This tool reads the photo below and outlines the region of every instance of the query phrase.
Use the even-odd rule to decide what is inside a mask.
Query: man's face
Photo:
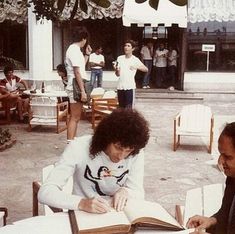
[[[8,71],[5,76],[6,76],[7,79],[11,79],[13,76],[13,71]]]
[[[235,148],[232,143],[231,138],[228,137],[224,135],[221,135],[218,142],[218,147],[220,154],[220,156],[218,160],[218,163],[222,165],[225,175],[228,176],[235,178]]]
[[[62,78],[66,76],[65,75],[64,72],[60,71],[57,71],[58,75]]]
[[[127,54],[131,54],[134,50],[134,49],[131,44],[132,43],[125,43],[124,48],[124,53]]]
[[[102,54],[103,50],[101,47],[97,50],[97,54]]]
[[[159,49],[164,49],[164,44],[161,43],[159,47],[161,48]]]
[[[109,157],[112,162],[117,163],[122,160],[128,157],[133,151],[133,149],[128,147],[123,147],[119,144],[121,143],[112,143],[108,145],[105,151],[105,152]]]
[[[80,47],[83,48],[85,45],[87,41],[87,39],[83,38],[85,39],[82,39]]]

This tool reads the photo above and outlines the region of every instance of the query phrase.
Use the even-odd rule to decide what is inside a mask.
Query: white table
[[[63,91],[53,91],[55,90],[48,91],[43,92],[45,93],[40,92],[42,91],[37,89],[36,92],[37,93],[31,93],[30,90],[27,90],[23,91],[23,93],[33,97],[66,97],[68,96],[66,92],[67,91],[61,90]]]
[[[67,213],[56,213],[51,215],[45,216],[39,216],[33,217],[15,222],[13,225],[8,225],[4,227],[0,228],[0,234],[72,234],[71,231],[70,225],[69,218]],[[140,230],[135,232],[137,234],[188,234],[190,230],[186,230],[177,232],[161,231],[144,230]]]
[[[29,123],[29,127],[30,131],[33,125],[37,125],[56,126],[56,132],[59,133],[67,128],[66,121],[60,118],[63,117],[67,118],[67,114],[68,106],[68,102],[58,103],[58,98],[67,97],[67,93],[63,90],[63,91],[47,90],[43,93],[42,94],[41,90],[36,90],[35,94],[29,91],[31,90],[24,90],[23,93],[30,96],[30,114],[31,112]]]

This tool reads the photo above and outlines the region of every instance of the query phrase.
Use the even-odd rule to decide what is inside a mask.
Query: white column
[[[35,15],[32,11],[32,7],[28,9],[28,29],[29,51],[29,79],[34,80],[51,80],[51,75],[53,68],[52,62],[53,58],[52,49],[52,22],[47,20],[40,21],[36,21]]]

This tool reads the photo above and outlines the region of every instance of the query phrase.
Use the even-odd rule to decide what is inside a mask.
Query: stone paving
[[[202,101],[188,100],[136,99],[136,108],[141,111],[150,123],[151,131],[151,137],[145,151],[145,172],[144,185],[146,192],[146,199],[161,203],[170,213],[174,214],[174,208],[175,204],[184,204],[185,194],[187,190],[208,184],[223,182],[225,178],[217,168],[216,164],[217,152],[217,138],[222,127],[225,122],[235,121],[235,115],[234,100],[225,100],[218,97],[213,99],[209,98]],[[9,211],[8,223],[32,216],[32,194],[31,183],[35,180],[41,180],[41,171],[44,166],[51,164],[57,161],[66,144],[66,131],[59,134],[53,133],[54,129],[43,127],[36,128],[31,132],[27,132],[27,125],[21,124],[12,124],[7,126],[2,126],[10,129],[17,139],[17,143],[11,148],[0,153],[0,206],[6,206]],[[172,152],[173,134],[173,118],[180,110],[182,106],[198,102],[211,106],[215,119],[215,130],[214,145],[212,154],[207,153],[206,147],[204,139],[189,137],[182,138],[182,144],[176,152]],[[81,121],[79,127],[79,131],[78,135],[88,134],[92,133],[91,124],[87,121]]]

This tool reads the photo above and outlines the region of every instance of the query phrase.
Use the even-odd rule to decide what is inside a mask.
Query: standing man
[[[91,48],[88,43],[89,35],[87,31],[84,27],[73,28],[72,37],[73,43],[69,47],[66,52],[65,64],[67,72],[68,81],[66,89],[69,98],[70,106],[70,116],[68,124],[67,137],[68,142],[74,139],[75,135],[76,137],[77,125],[81,116],[83,102],[87,102],[87,93],[86,95],[83,79],[87,79],[85,68],[85,65],[91,52]],[[79,101],[74,100],[73,91],[73,79],[75,78],[78,84],[81,91],[81,100]],[[84,48],[84,56],[81,50]]]
[[[156,51],[154,55],[154,60],[156,68],[156,86],[160,88],[162,88],[163,87],[165,82],[166,82],[166,74],[167,62],[168,50],[164,48],[164,44],[162,43],[160,43],[159,47]]]
[[[145,88],[150,88],[149,84],[150,80],[151,76],[150,78],[152,68],[152,64],[153,50],[153,43],[150,41],[149,41],[142,47],[140,52],[142,61],[147,68],[148,68],[148,72],[146,73],[145,74],[143,79],[142,88],[147,89]]]
[[[177,85],[177,51],[171,46],[169,46],[168,59],[168,65],[169,79],[170,85],[169,90],[173,90],[175,89],[175,85]]]
[[[133,51],[134,51],[136,47],[136,43],[132,40],[127,40],[124,45],[124,55],[119,56],[115,65],[114,66],[116,76],[119,77],[117,89],[117,93],[118,97],[119,107],[124,108],[131,108],[133,107],[134,99],[134,91],[136,87],[135,78],[136,71],[139,70],[143,72],[148,72],[148,68],[140,61],[140,59],[133,55]]]
[[[89,59],[89,63],[91,70],[91,76],[90,81],[92,88],[92,89],[96,87],[102,87],[103,70],[102,70],[105,65],[104,55],[103,57],[102,52],[103,51],[101,46],[97,46],[95,49],[95,52],[91,54]],[[97,86],[96,83],[96,77],[97,79]]]
[[[197,228],[192,234],[205,234],[204,230],[207,229],[208,233],[219,234],[235,234],[235,122],[226,125],[221,134],[218,141],[218,147],[220,154],[218,161],[218,163],[222,165],[224,172],[227,177],[226,182],[226,186],[222,204],[220,209],[217,213],[210,217],[206,217],[197,215],[190,218],[187,224],[187,228]]]

